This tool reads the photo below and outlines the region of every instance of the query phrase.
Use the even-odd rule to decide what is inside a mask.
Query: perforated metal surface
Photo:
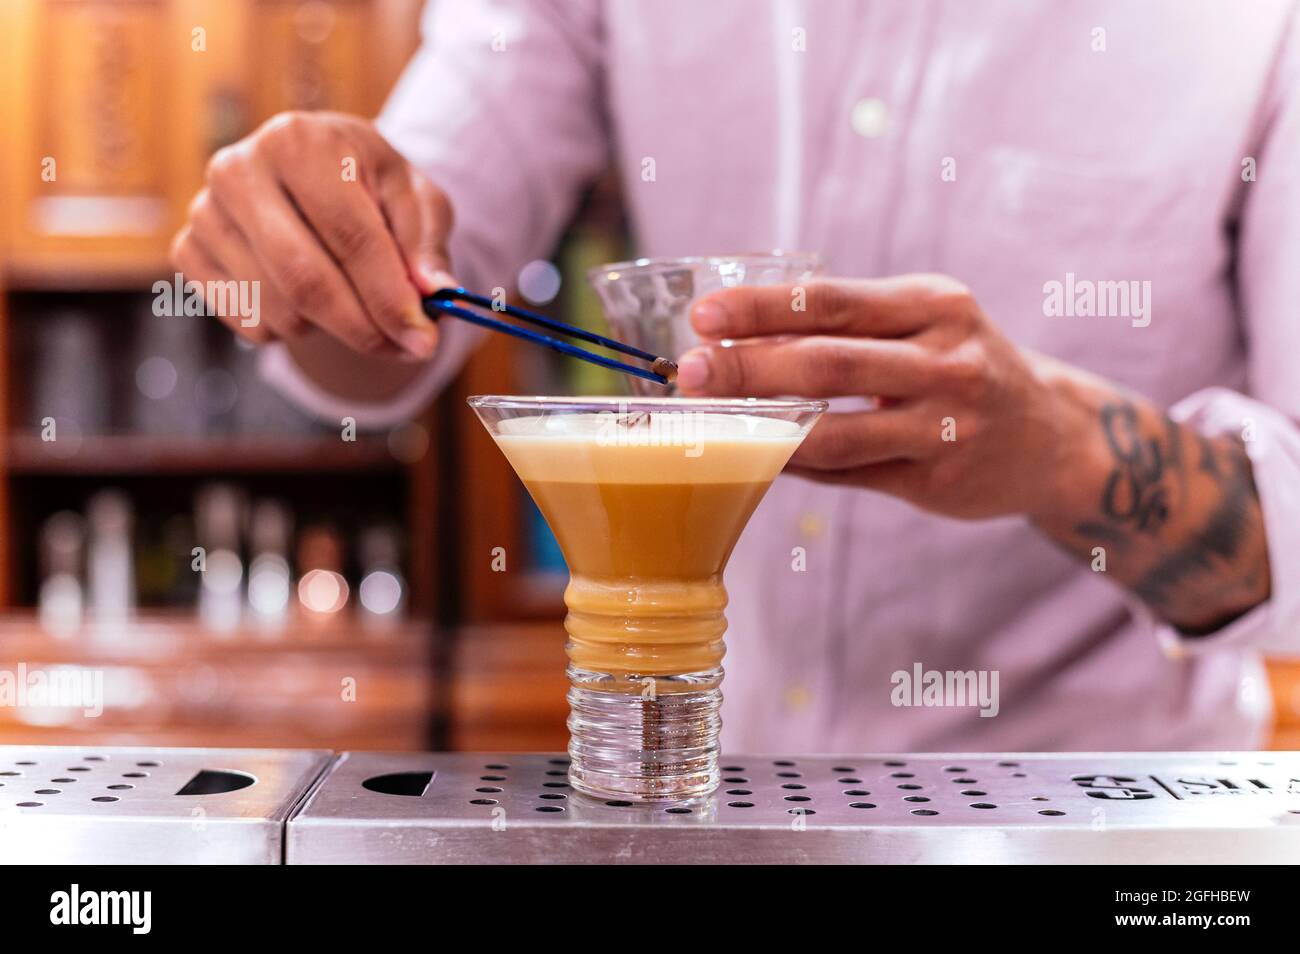
[[[21,747],[0,746],[0,863],[281,863],[284,821],[329,761],[330,753],[315,751],[196,749]]]
[[[724,758],[724,785],[710,798],[668,807],[598,801],[572,791],[565,778],[567,759],[559,755],[501,755],[344,753],[289,823],[286,856],[289,863],[356,862],[930,862],[1300,862],[1300,756],[1294,753],[849,756],[818,757],[734,756]]]

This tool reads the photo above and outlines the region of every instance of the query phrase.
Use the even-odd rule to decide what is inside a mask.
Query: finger
[[[691,320],[696,332],[705,339],[743,338],[786,333],[901,337],[923,330],[969,295],[960,283],[941,275],[908,275],[877,279],[820,279],[797,285],[735,287],[704,296],[692,307]]]
[[[276,339],[270,328],[260,324],[253,327],[246,327],[241,323],[240,315],[230,313],[230,309],[214,307],[216,303],[208,297],[208,290],[216,283],[234,280],[204,248],[194,236],[193,231],[187,224],[172,241],[171,262],[184,277],[187,289],[192,282],[204,290],[204,300],[207,304],[209,313],[214,315],[230,330],[256,344],[265,344]]]
[[[423,310],[419,293],[410,278],[405,260],[377,202],[359,176],[347,180],[339,173],[341,157],[331,158],[326,150],[318,159],[324,174],[308,175],[301,167],[302,157],[282,150],[271,153],[283,186],[301,215],[342,270],[374,326],[395,343],[402,344],[424,333],[431,341],[436,327]]]
[[[919,429],[911,413],[901,409],[825,414],[816,424],[791,458],[791,464],[802,469],[816,471],[847,471],[892,460],[913,459],[923,452]]]
[[[706,345],[689,351],[678,362],[677,384],[684,393],[749,397],[788,395],[831,397],[846,395],[910,396],[925,392],[931,384],[931,361],[922,347],[909,341],[824,336],[760,338]]]
[[[208,257],[220,267],[220,271],[238,281],[250,283],[256,290],[256,313],[250,316],[240,315],[240,331],[263,324],[277,337],[289,338],[301,335],[310,325],[275,288],[274,283],[264,280],[263,271],[246,237],[212,197],[208,189],[203,188],[188,207],[193,239]]]
[[[390,351],[390,339],[373,323],[350,282],[270,172],[255,162],[236,155],[210,165],[209,186],[213,199],[247,238],[261,269],[295,312],[357,352],[382,354]],[[417,340],[399,342],[407,352],[418,358],[430,357],[436,344],[435,335],[419,335]]]
[[[450,270],[450,260],[446,243],[451,230],[453,217],[451,206],[443,192],[435,187],[421,174],[402,161],[398,167],[382,176],[378,189],[378,196],[383,214],[402,254],[411,280],[422,295],[429,295],[443,287],[455,287],[457,283]]]

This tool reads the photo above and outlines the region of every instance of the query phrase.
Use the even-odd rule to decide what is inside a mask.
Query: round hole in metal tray
[[[1017,778],[1026,778],[1028,774],[1021,772],[1012,773],[1012,777]]]
[[[1048,809],[1038,811],[1038,814],[1046,816],[1063,816],[1066,814],[1064,811]]]
[[[625,800],[607,800],[604,804],[611,807],[631,807],[633,803]]]
[[[929,802],[931,798],[924,796],[910,795],[912,796],[905,796],[902,800],[909,802],[918,803]]]
[[[995,809],[998,807],[996,804],[984,802],[970,803],[970,807],[978,809]]]
[[[797,764],[795,761],[787,760],[775,760],[772,764],[778,767],[793,767]]]
[[[118,796],[94,796],[91,800],[95,802],[102,803],[116,802],[116,801],[120,800]]]
[[[105,757],[98,755],[88,755],[84,757],[84,761],[95,762],[101,762],[105,761]]]
[[[534,810],[538,812],[547,813],[557,813],[565,811],[564,806],[546,805],[542,805],[540,806],[536,806]]]
[[[129,772],[127,773],[123,773],[122,777],[127,778],[147,778],[149,773],[143,772]]]
[[[56,784],[71,784],[76,782],[77,780],[73,778],[66,777],[56,778],[50,780]]]
[[[753,794],[752,790],[740,788],[729,789],[724,793],[734,796],[745,796]]]
[[[1020,763],[1016,761],[1000,761],[996,764],[1001,767],[1007,767],[1012,768],[1020,766]]]
[[[812,800],[810,796],[802,795],[790,795],[784,796],[784,800],[794,802],[804,802]]]
[[[987,791],[972,789],[961,791],[961,794],[965,796],[977,797],[986,795]]]
[[[553,788],[568,788],[569,784],[566,782],[545,782],[542,787]]]
[[[486,793],[490,794],[502,792],[502,788],[495,786],[483,786],[475,789],[476,792],[481,793]]]
[[[150,760],[136,762],[136,766],[145,768],[160,767],[161,763]]]
[[[798,772],[780,772],[775,774],[780,778],[801,778],[802,774]]]
[[[943,771],[950,773],[964,773],[968,771],[967,768],[959,766],[946,766]]]
[[[730,765],[732,766],[723,766],[721,771],[733,773],[743,772],[747,770],[742,766]]]
[[[506,764],[494,763],[484,764],[484,769],[491,771],[501,771],[508,770],[510,766]]]
[[[803,784],[799,783],[788,782],[781,785],[781,789],[792,790],[804,790],[807,786]]]
[[[551,777],[567,777],[567,771],[563,770],[547,770],[544,775]]]
[[[10,770],[6,771],[0,772],[0,776],[10,777],[15,776],[21,776],[21,772]]]
[[[498,800],[490,798],[477,798],[470,800],[470,804],[477,805],[494,805],[498,804]]]
[[[832,772],[837,773],[853,773],[857,772],[856,767],[840,766],[832,766]]]
[[[38,764],[34,761],[26,760],[17,761],[13,764],[21,766],[34,766]]]
[[[859,789],[848,789],[843,791],[843,795],[854,796],[864,796],[872,794],[869,790]]]
[[[896,760],[889,760],[882,763],[888,767],[903,767],[907,765],[906,761]]]
[[[130,790],[134,788],[133,784],[121,783],[119,784],[114,784],[106,786],[108,790]]]
[[[924,787],[919,784],[911,783],[905,783],[895,786],[901,790],[909,790],[911,791],[920,790]]]
[[[842,777],[837,780],[839,783],[846,784],[859,784],[863,781],[860,777]]]
[[[728,807],[737,808],[750,808],[754,807],[754,803],[746,801],[735,801],[727,803]]]
[[[961,778],[957,778],[950,780],[954,783],[959,784],[976,784],[978,780],[973,778],[965,777]]]
[[[66,771],[71,772],[77,772],[82,773],[91,771],[91,768],[86,766],[71,766],[66,769]]]
[[[505,776],[497,775],[484,775],[479,777],[483,781],[495,782],[508,780]]]
[[[562,800],[567,798],[567,795],[560,793],[547,792],[549,793],[543,793],[538,796],[540,799],[549,800]]]
[[[910,812],[910,814],[918,816],[934,816],[939,814],[938,810],[928,809],[915,809]]]
[[[744,776],[729,776],[723,778],[722,781],[729,784],[744,784],[749,782],[749,778]]]
[[[17,803],[17,807],[42,807],[44,803],[36,802],[26,801]]]
[[[787,810],[789,814],[800,815],[812,815],[817,814],[815,810],[810,808],[796,807]]]
[[[896,778],[901,778],[905,779],[910,778],[914,778],[916,774],[909,772],[895,772],[891,773],[891,777]]]
[[[860,809],[869,809],[877,807],[874,803],[864,802],[854,802],[849,804],[849,808]]]
[[[42,795],[54,795],[61,794],[61,790],[55,789],[38,789],[40,790],[35,790],[35,794]]]
[[[672,807],[665,809],[666,813],[678,815],[685,814],[692,814],[692,809],[685,807]]]

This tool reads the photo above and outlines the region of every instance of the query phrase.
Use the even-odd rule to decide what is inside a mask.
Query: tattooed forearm
[[[1189,632],[1212,631],[1269,598],[1269,569],[1263,522],[1249,458],[1242,443],[1229,437],[1209,438],[1169,418],[1151,405],[1109,393],[1095,396],[1095,424],[1091,445],[1097,449],[1075,481],[1078,491],[1073,521],[1063,513],[1038,522],[1045,532],[1081,556],[1093,558],[1099,546],[1106,553],[1106,571],[1128,586],[1160,615]],[[1095,486],[1094,504],[1087,506],[1086,486]]]

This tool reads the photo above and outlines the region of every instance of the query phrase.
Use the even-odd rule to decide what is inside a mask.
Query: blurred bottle
[[[139,311],[136,323],[133,361],[135,388],[129,416],[138,431],[149,434],[193,435],[201,432],[204,421],[195,394],[195,384],[208,362],[205,357],[205,338],[200,319],[183,316],[156,316],[148,306]]]
[[[81,628],[84,602],[81,578],[85,545],[85,524],[81,516],[70,511],[61,511],[48,518],[40,530],[39,549],[41,576],[38,598],[38,618],[43,630],[64,639],[74,634]]]
[[[239,489],[229,484],[211,484],[198,489],[195,511],[199,553],[196,557],[200,575],[198,609],[200,621],[216,633],[231,633],[240,626],[243,602],[242,592],[243,564],[239,552],[245,501]]]
[[[358,597],[363,625],[373,631],[384,631],[392,628],[402,614],[406,601],[407,587],[400,568],[400,538],[397,529],[390,525],[373,525],[362,532],[359,549],[363,576],[358,588]]]
[[[97,492],[87,503],[88,542],[87,561],[87,577],[90,615],[99,635],[115,638],[125,632],[125,624],[132,615],[135,604],[135,596],[131,536],[132,524],[132,507],[126,495],[120,491],[111,489]]]
[[[260,631],[270,634],[281,632],[288,617],[291,597],[291,573],[288,556],[292,526],[292,517],[287,507],[279,501],[264,499],[256,502],[251,510],[249,531],[251,556],[247,594],[247,603],[252,620]]]
[[[298,601],[308,617],[320,620],[332,618],[346,607],[350,596],[349,586],[341,572],[344,564],[344,549],[341,535],[333,525],[315,524],[304,528],[299,537],[297,548],[297,564],[301,572],[297,588]]]
[[[110,425],[109,415],[111,388],[109,373],[111,364],[105,353],[104,340],[96,316],[80,310],[66,309],[43,316],[33,332],[30,408],[31,426],[41,431],[50,417],[56,421],[55,440],[50,443],[50,451],[66,455],[75,453],[83,435],[108,432]]]

